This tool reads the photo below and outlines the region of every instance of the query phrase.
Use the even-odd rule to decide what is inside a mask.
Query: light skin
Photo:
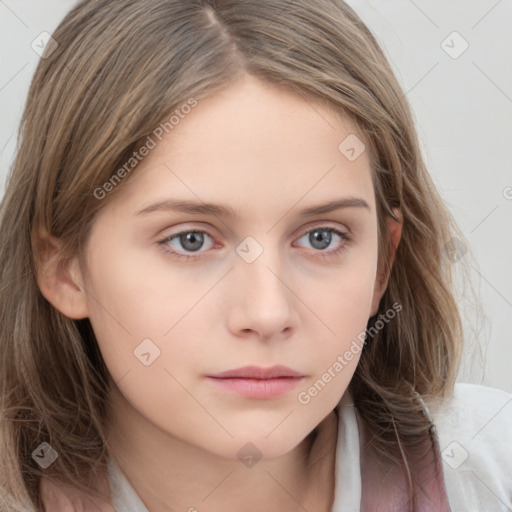
[[[60,312],[73,319],[89,317],[113,383],[109,401],[110,451],[150,512],[181,510],[235,511],[330,510],[334,493],[334,451],[338,421],[333,411],[346,389],[359,360],[359,353],[306,405],[297,401],[299,392],[308,390],[365,329],[369,317],[375,313],[387,283],[387,276],[377,276],[377,217],[368,150],[351,162],[337,147],[350,134],[359,134],[348,121],[343,122],[326,108],[270,85],[247,78],[202,101],[141,162],[132,181],[98,214],[86,247],[86,265],[73,258],[64,272],[51,262],[37,277],[42,293]],[[247,365],[268,366],[283,364],[306,375],[295,389],[272,399],[253,399],[213,386],[206,375]],[[155,202],[169,198],[219,204],[235,209],[235,217],[168,211],[135,214]],[[352,206],[304,218],[301,210],[343,198],[361,198],[369,207]],[[181,243],[177,236],[165,246],[191,259],[180,258],[162,251],[162,240],[185,230],[203,233],[203,244]],[[150,339],[161,351],[159,356],[147,367],[133,353],[144,339]],[[236,453],[250,441],[263,457],[250,468],[241,462]],[[400,241],[401,223],[388,219],[393,251]],[[253,252],[259,245],[264,251],[250,264],[235,250],[241,247]],[[58,253],[59,241],[48,236],[49,250]],[[336,234],[324,232],[328,227],[350,235],[351,242]],[[325,242],[316,241],[313,235],[318,229]],[[240,244],[250,236],[257,245]],[[316,439],[308,435],[318,426]]]

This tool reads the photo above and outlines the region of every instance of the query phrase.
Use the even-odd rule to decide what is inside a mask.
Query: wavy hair
[[[7,512],[36,511],[42,507],[39,484],[43,476],[96,494],[95,476],[105,469],[107,457],[105,427],[108,374],[89,321],[66,318],[43,297],[37,283],[37,269],[42,256],[38,235],[44,231],[63,241],[65,258],[81,253],[97,213],[138,173],[136,167],[101,201],[94,194],[133,155],[152,131],[192,97],[198,101],[224,88],[245,73],[327,107],[357,125],[371,154],[372,177],[376,197],[379,240],[379,272],[390,277],[376,315],[368,320],[369,327],[396,302],[403,306],[399,314],[367,341],[349,388],[376,453],[388,463],[400,465],[406,473],[412,499],[415,492],[412,465],[416,448],[430,438],[430,424],[415,396],[425,399],[447,396],[452,390],[460,362],[463,328],[454,292],[453,269],[463,269],[469,255],[458,261],[447,248],[468,245],[435,187],[422,158],[413,119],[405,95],[377,41],[352,8],[340,0],[82,0],[65,17],[52,35],[59,45],[41,59],[32,80],[19,130],[16,157],[10,171],[1,209],[0,280],[0,451],[4,461],[0,468],[0,509]],[[395,206],[403,215],[402,237],[392,263],[386,222]],[[42,471],[31,455],[41,442],[48,442],[59,455],[49,468]]]

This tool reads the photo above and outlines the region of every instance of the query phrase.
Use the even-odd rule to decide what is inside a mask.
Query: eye
[[[352,240],[352,238],[346,233],[331,227],[317,227],[306,232],[300,239],[306,238],[308,241],[316,251],[320,257],[328,257],[335,256],[347,249],[347,247]],[[329,250],[324,250],[337,238],[341,240],[341,245],[338,243],[336,248]]]
[[[203,230],[185,230],[160,240],[158,244],[163,252],[171,255],[177,258],[183,258],[186,260],[198,258],[201,253],[200,249],[204,248],[205,240],[205,236],[212,241],[206,249],[211,248],[214,246],[213,237]],[[319,227],[309,230],[304,233],[299,240],[306,237],[311,244],[316,256],[323,258],[334,257],[347,249],[352,239],[347,233],[331,227]],[[336,239],[344,243],[338,242],[337,248],[330,250],[325,250]]]
[[[178,258],[183,258],[188,259],[197,257],[193,254],[183,254],[178,251],[189,251],[193,253],[199,252],[199,250],[203,247],[205,240],[205,236],[211,239],[213,238],[206,232],[201,230],[187,230],[177,233],[158,242],[161,248],[164,253],[169,253]],[[169,249],[173,247],[178,250]],[[175,245],[171,245],[174,241]],[[210,247],[213,246],[213,242]]]

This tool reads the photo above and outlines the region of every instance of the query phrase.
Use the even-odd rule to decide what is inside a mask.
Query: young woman
[[[378,44],[353,10],[341,1],[86,0],[78,3],[59,25],[34,76],[20,130],[20,144],[2,205],[1,288],[0,449],[4,458],[0,470],[1,511],[219,511],[454,511],[508,510],[512,505],[512,453],[504,438],[512,425],[512,395],[495,389],[455,383],[461,351],[462,328],[452,283],[453,268],[463,269],[468,257],[453,257],[463,237],[440,198],[423,163],[409,107]]]

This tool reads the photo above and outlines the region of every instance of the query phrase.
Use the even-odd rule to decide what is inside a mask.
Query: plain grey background
[[[485,359],[481,370],[461,375],[461,379],[493,386],[512,391],[512,202],[512,0],[348,0],[350,4],[369,26],[384,49],[413,109],[425,159],[438,189],[468,240],[477,259],[477,265],[472,267],[471,277],[480,295],[487,316],[479,337]],[[69,0],[0,0],[0,195],[4,192],[5,180],[14,155],[17,129],[31,79],[39,58],[31,45],[42,32],[52,33],[65,14],[77,2]],[[464,320],[469,329],[474,321],[468,309]],[[475,355],[469,351],[464,358],[468,363]]]

